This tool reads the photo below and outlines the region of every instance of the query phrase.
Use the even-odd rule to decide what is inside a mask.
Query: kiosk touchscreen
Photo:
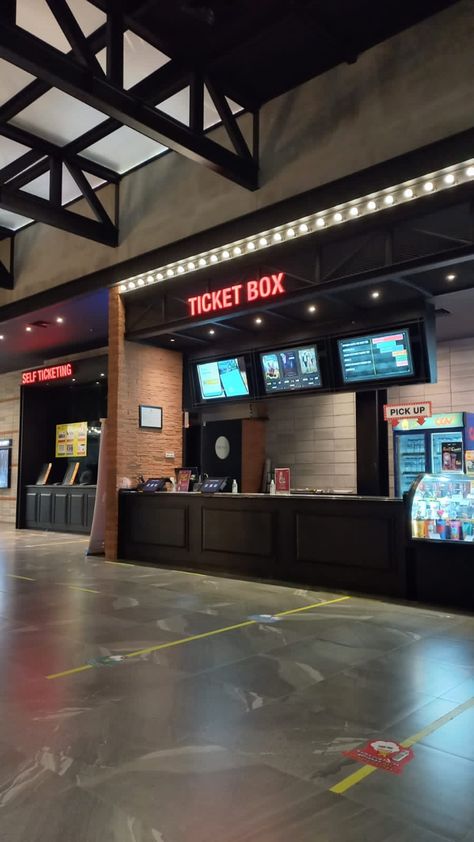
[[[166,483],[169,482],[169,478],[149,478],[143,485],[142,489],[141,489],[143,493],[153,493],[165,490]]]
[[[210,493],[223,492],[227,486],[228,480],[228,476],[223,478],[209,478],[205,479],[201,485],[200,489],[201,493]]]

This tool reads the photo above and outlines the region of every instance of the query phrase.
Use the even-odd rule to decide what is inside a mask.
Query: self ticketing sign
[[[423,402],[409,402],[402,404],[390,404],[384,405],[384,419],[389,422],[395,427],[402,419],[416,419],[421,426],[424,422],[425,418],[430,418],[432,415],[432,402],[427,401]]]
[[[200,295],[189,297],[187,300],[189,316],[193,316],[217,312],[234,308],[247,303],[257,302],[285,294],[286,290],[284,286],[285,273],[271,274],[213,291],[206,292]]]

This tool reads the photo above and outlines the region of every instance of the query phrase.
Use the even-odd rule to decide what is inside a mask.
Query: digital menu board
[[[355,337],[338,340],[338,344],[343,380],[345,384],[349,384],[364,381],[384,380],[390,378],[408,377],[414,374],[409,334],[407,330],[402,329],[386,333]]]
[[[317,388],[322,387],[317,350],[315,346],[305,346],[296,348],[261,353],[260,358],[266,394],[278,392]]]
[[[244,357],[234,357],[227,359],[196,364],[200,390],[200,396],[202,400],[210,400],[249,396],[249,390],[246,366]]]

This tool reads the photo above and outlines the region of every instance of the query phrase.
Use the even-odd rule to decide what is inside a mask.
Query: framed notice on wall
[[[62,458],[83,457],[87,456],[87,433],[88,425],[85,421],[56,425],[56,458]]]
[[[145,405],[139,405],[139,424],[140,428],[157,429],[162,429],[163,415],[161,407]]]

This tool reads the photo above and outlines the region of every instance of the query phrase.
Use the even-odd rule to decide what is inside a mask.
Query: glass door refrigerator
[[[474,451],[474,413],[452,412],[435,414],[420,425],[416,419],[406,419],[399,422],[394,428],[395,494],[401,496],[410,489],[412,483],[420,473],[457,473],[465,471],[466,452]]]

